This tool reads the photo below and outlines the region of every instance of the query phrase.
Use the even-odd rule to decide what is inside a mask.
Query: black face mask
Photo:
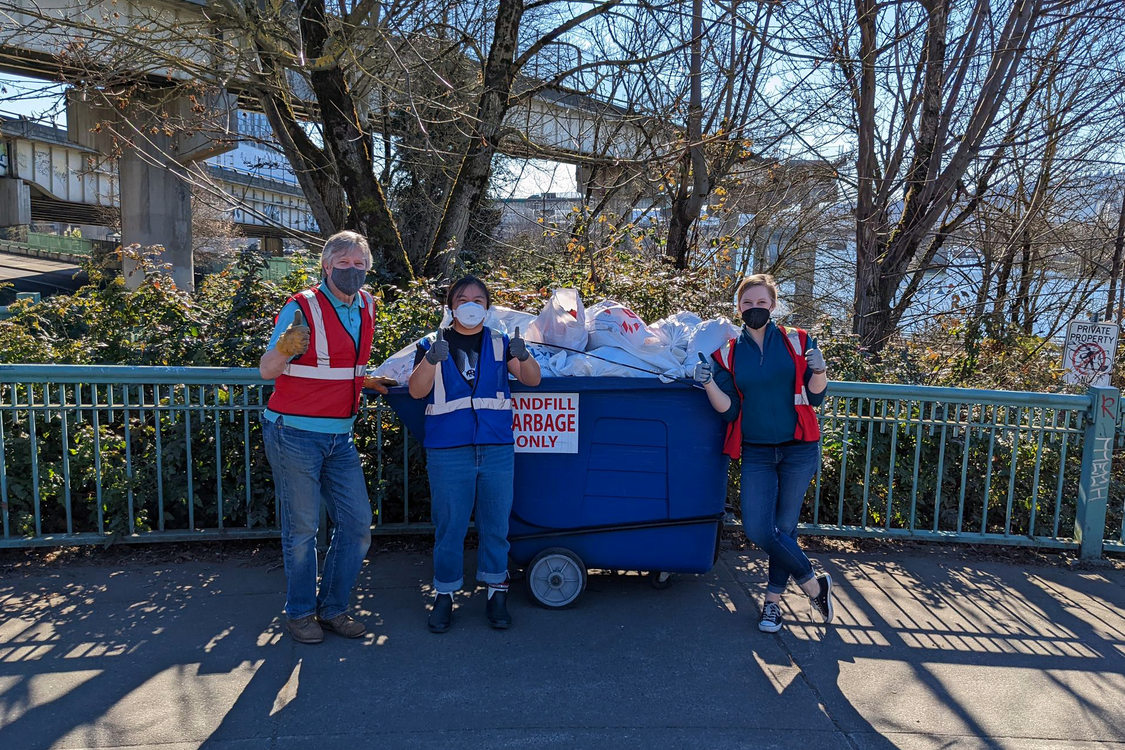
[[[770,309],[759,307],[755,307],[744,311],[742,314],[742,319],[746,326],[752,329],[756,330],[761,328],[767,324],[770,318]]]
[[[353,295],[357,293],[365,282],[366,276],[366,269],[354,268],[333,268],[331,271],[331,280],[334,286],[341,292],[346,295]]]

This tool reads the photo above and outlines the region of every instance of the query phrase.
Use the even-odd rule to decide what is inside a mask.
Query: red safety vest
[[[310,329],[309,346],[305,353],[292,360],[277,378],[268,406],[273,412],[298,416],[335,418],[351,418],[357,413],[367,364],[371,353],[374,329],[375,304],[371,295],[361,289],[358,293],[363,301],[359,341],[354,340],[340,320],[330,299],[316,287],[295,294],[290,299],[298,304]]]
[[[804,379],[807,363],[803,355],[807,345],[808,334],[805,330],[797,328],[786,330],[783,326],[778,326],[795,368],[795,381],[794,404],[797,417],[794,439],[806,442],[814,442],[820,439],[820,429],[816,414],[809,401]],[[735,420],[727,425],[723,446],[723,453],[735,459],[740,458],[742,441],[741,419],[742,412],[740,407]],[[710,356],[731,374],[735,389],[741,403],[743,393],[738,389],[734,376],[735,345],[738,339],[731,338]]]

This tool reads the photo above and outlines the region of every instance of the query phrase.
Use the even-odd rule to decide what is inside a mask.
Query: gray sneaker
[[[780,630],[782,626],[782,616],[781,609],[778,602],[766,602],[763,607],[761,617],[758,624],[758,629],[763,632],[774,633]]]
[[[311,615],[305,617],[294,619],[288,619],[286,625],[289,632],[292,638],[299,643],[310,644],[321,643],[324,639],[323,629],[315,616]]]

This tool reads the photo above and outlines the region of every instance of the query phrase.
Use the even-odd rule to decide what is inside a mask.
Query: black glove
[[[425,359],[432,364],[436,365],[448,359],[450,351],[448,342],[444,340],[442,331],[439,327],[436,338],[427,351],[425,355]]]
[[[521,362],[526,361],[530,356],[525,342],[520,336],[520,330],[518,326],[514,329],[514,334],[509,343],[509,352],[514,358]]]

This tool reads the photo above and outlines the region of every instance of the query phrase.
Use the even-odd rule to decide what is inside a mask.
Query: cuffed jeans
[[[743,445],[741,461],[741,501],[744,532],[750,541],[768,554],[768,592],[781,594],[791,576],[801,585],[813,577],[812,564],[796,542],[796,530],[804,497],[819,464],[820,456],[819,442],[774,446]]]
[[[321,433],[285,426],[282,415],[274,423],[263,419],[262,426],[267,457],[271,466],[280,509],[283,557],[287,580],[286,613],[291,620],[317,614],[327,620],[347,611],[352,589],[371,542],[372,512],[358,455],[352,435]],[[332,522],[330,545],[326,555],[318,593],[317,585],[318,569],[316,542],[322,499]]]
[[[514,445],[470,445],[460,447],[427,449],[427,464],[431,498],[431,508],[435,531],[433,586],[437,594],[452,594],[463,586],[464,540],[475,505],[475,522],[479,540],[476,580],[488,584],[504,583],[508,578],[507,566],[509,546],[507,536],[513,499]]]

